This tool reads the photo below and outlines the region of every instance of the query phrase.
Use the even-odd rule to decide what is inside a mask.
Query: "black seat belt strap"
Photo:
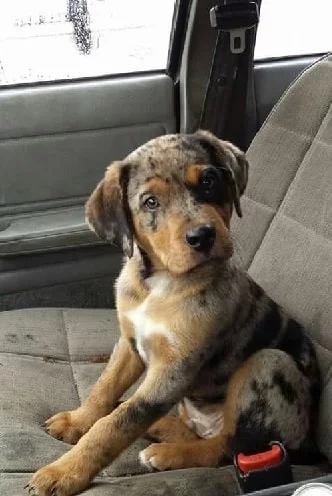
[[[256,28],[259,17],[259,8],[260,0],[252,1],[246,1],[224,0],[223,4],[213,7],[210,12],[211,27],[218,29],[217,39],[200,121],[200,127],[211,131],[219,137],[233,142],[244,149],[248,146],[248,140],[246,122],[248,90],[252,92],[252,75],[253,55],[256,33]]]

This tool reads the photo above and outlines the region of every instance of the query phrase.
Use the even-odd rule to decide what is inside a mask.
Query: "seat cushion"
[[[30,309],[0,313],[0,414],[0,493],[9,496],[22,495],[22,488],[36,469],[54,460],[70,449],[69,445],[48,435],[41,426],[47,418],[60,411],[76,408],[84,399],[103,369],[119,334],[115,310]],[[150,495],[172,494],[213,495],[233,495],[239,492],[233,467],[224,467],[213,469],[195,469],[140,475],[146,471],[138,462],[138,452],[149,444],[145,439],[139,439],[103,472],[96,482],[85,494],[101,496],[121,494],[125,487],[126,495],[145,495],[148,486]],[[295,467],[295,478],[300,480],[326,474],[326,470],[321,467]]]

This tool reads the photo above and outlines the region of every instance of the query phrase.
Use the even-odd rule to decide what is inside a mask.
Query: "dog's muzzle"
[[[189,246],[199,252],[208,252],[212,247],[214,243],[216,236],[216,232],[214,227],[210,224],[205,224],[189,229],[186,233],[186,241]]]

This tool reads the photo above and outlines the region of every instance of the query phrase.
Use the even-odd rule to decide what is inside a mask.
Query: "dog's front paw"
[[[45,426],[48,433],[57,439],[64,441],[71,444],[75,444],[90,428],[93,424],[86,415],[85,417],[81,409],[71,411],[58,413],[46,421]]]
[[[176,449],[176,444],[166,443],[159,444],[152,444],[145,449],[139,453],[139,458],[141,463],[151,471],[155,469],[161,471],[178,469],[187,467],[185,461],[180,450]]]
[[[27,486],[29,496],[69,496],[74,495],[82,491],[89,485],[89,481],[83,471],[78,472],[77,468],[73,469],[70,465],[66,466],[67,464],[55,462],[40,469],[34,474]]]

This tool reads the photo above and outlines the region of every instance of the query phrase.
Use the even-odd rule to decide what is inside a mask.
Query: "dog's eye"
[[[145,199],[144,204],[145,207],[150,210],[155,210],[159,205],[159,203],[156,197],[153,196],[149,196],[149,197]]]
[[[214,173],[212,172],[209,172],[205,173],[201,180],[201,184],[204,190],[204,191],[209,192],[214,189],[217,183],[217,179]]]

